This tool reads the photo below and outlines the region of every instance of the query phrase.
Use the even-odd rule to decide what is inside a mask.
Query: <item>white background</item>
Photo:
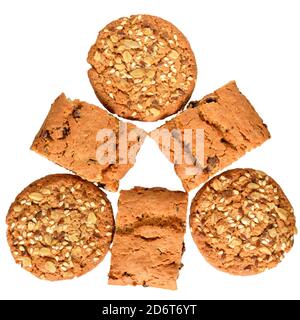
[[[114,19],[131,14],[146,13],[160,16],[174,23],[189,39],[198,61],[199,79],[192,99],[197,99],[235,78],[242,92],[246,94],[269,127],[273,138],[230,167],[252,167],[266,171],[280,183],[293,205],[300,222],[299,188],[300,184],[299,167],[299,123],[300,111],[299,98],[300,52],[299,39],[300,21],[299,17],[300,9],[298,0],[273,1],[217,1],[159,0],[57,1],[10,0],[0,2],[0,131],[1,135],[0,232],[0,298],[57,299],[171,299],[244,299],[300,298],[300,242],[298,236],[293,249],[278,267],[261,275],[249,277],[234,277],[218,271],[206,263],[196,248],[188,231],[186,235],[186,252],[183,259],[184,267],[180,275],[177,292],[148,288],[107,286],[107,274],[109,270],[110,254],[96,269],[79,279],[53,283],[39,280],[14,263],[7,244],[5,218],[8,209],[17,194],[32,181],[48,174],[66,171],[29,150],[32,141],[46,115],[53,100],[63,91],[71,98],[79,98],[95,104],[99,104],[88,81],[86,56],[100,29]],[[174,190],[183,188],[172,167],[149,138],[139,154],[137,164],[120,184],[123,190],[137,185],[146,186],[163,186]],[[116,212],[117,194],[109,194]],[[145,129],[154,129],[158,123],[143,125]]]

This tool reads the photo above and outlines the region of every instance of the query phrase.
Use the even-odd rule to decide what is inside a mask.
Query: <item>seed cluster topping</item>
[[[290,250],[293,244],[293,239],[296,232],[295,219],[291,205],[276,182],[262,172],[251,170],[231,170],[211,180],[198,194],[193,203],[191,215],[191,224],[193,237],[207,260],[224,271],[236,274],[249,274],[258,273],[275,266],[284,258],[284,254]]]
[[[33,184],[23,191],[12,206],[7,219],[8,227],[8,238],[13,255],[17,263],[40,278],[50,280],[69,279],[84,274],[98,264],[105,256],[112,240],[113,224],[112,210],[104,194],[93,185],[78,178],[67,175],[58,177],[52,176],[44,178]]]
[[[98,96],[106,94],[105,101],[113,111],[129,118],[144,120],[149,119],[153,120],[162,118],[168,115],[168,110],[172,109],[172,113],[178,111],[187,100],[191,94],[195,84],[196,72],[196,66],[194,56],[187,41],[180,31],[169,23],[159,18],[148,16],[140,15],[120,19],[112,23],[100,32],[96,43],[90,51],[88,60],[97,74],[97,80],[93,85],[97,92],[97,84],[102,83],[101,90]],[[117,110],[119,105],[124,107],[121,112]]]

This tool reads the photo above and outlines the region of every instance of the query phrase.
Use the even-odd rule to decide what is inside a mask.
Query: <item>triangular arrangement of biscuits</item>
[[[91,66],[88,76],[97,97],[106,110],[79,100],[72,100],[61,94],[54,102],[32,145],[32,150],[74,173],[49,175],[32,183],[19,194],[11,206],[7,216],[7,238],[15,262],[40,279],[51,280],[71,279],[87,273],[102,261],[112,245],[111,268],[109,274],[109,285],[139,285],[176,290],[184,247],[184,239],[189,192],[204,183],[193,200],[190,212],[190,227],[193,238],[202,255],[213,266],[225,272],[237,275],[254,275],[276,266],[292,247],[296,229],[293,208],[279,185],[265,173],[254,169],[235,169],[213,176],[270,138],[269,131],[258,114],[233,81],[198,101],[189,103],[197,78],[197,68],[194,54],[186,37],[171,23],[157,17],[146,15],[135,15],[114,21],[101,30],[88,55],[88,61]],[[161,150],[173,164],[186,192],[172,191],[162,188],[148,188],[138,187],[120,192],[118,215],[115,222],[111,204],[102,189],[118,192],[119,182],[134,165],[136,157],[147,135],[156,140]],[[130,122],[121,121],[110,113],[129,120],[156,121],[174,115],[169,121],[149,134]]]

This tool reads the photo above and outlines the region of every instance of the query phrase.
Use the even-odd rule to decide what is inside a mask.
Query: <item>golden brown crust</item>
[[[112,240],[114,229],[114,219],[111,205],[104,192],[91,183],[83,180],[76,176],[64,174],[57,174],[44,177],[32,183],[19,194],[9,210],[6,220],[8,226],[7,237],[10,248],[15,261],[25,269],[39,278],[51,281],[69,279],[83,275],[94,268],[103,260],[109,249]]]
[[[183,150],[189,149],[188,154],[190,158],[194,161],[193,165],[185,164],[175,164],[175,171],[181,180],[186,191],[190,191],[209,179],[213,175],[240,158],[247,152],[260,145],[271,137],[266,126],[245,96],[241,94],[235,82],[232,81],[204,98],[198,102],[191,103],[187,109],[158,129],[154,131],[155,135],[166,129],[170,131],[175,129],[181,131],[181,138],[185,129],[192,129],[194,132],[193,144],[192,148],[185,148]],[[196,146],[200,145],[195,142],[195,132],[198,128],[204,130],[204,164],[199,158],[196,152]],[[178,141],[177,137],[175,136],[171,140]],[[163,152],[162,145],[159,146]],[[174,163],[174,158],[170,160]]]
[[[96,42],[91,48],[88,55],[88,61],[92,67],[88,72],[89,79],[99,100],[109,110],[124,118],[143,121],[155,121],[173,114],[183,108],[191,96],[194,89],[197,76],[197,70],[195,58],[189,43],[183,34],[169,22],[157,17],[148,15],[137,15],[126,18],[121,18],[111,23],[100,31]]]
[[[222,271],[237,275],[253,275],[274,267],[283,259],[285,254],[292,248],[294,235],[296,234],[295,217],[291,204],[278,184],[263,172],[251,169],[235,169],[223,173],[207,182],[199,191],[192,202],[190,218],[190,225],[193,238],[201,253],[209,263]]]
[[[109,275],[109,284],[118,285],[139,285],[155,287],[174,290],[181,266],[181,258],[183,253],[184,237],[186,221],[186,213],[188,197],[186,193],[171,191],[161,188],[155,188],[149,189],[137,187],[128,191],[121,191],[119,202],[119,208],[116,225],[116,233],[112,249],[111,269]]]
[[[117,191],[119,186],[119,182],[133,166],[133,161],[121,162],[119,158],[119,138],[125,133],[120,126],[121,122],[117,119],[98,107],[78,100],[71,101],[62,93],[52,105],[48,115],[33,143],[31,149],[59,165],[77,174],[87,180],[98,184],[110,191]],[[116,163],[112,164],[108,163],[104,164],[99,163],[97,157],[97,151],[106,141],[97,141],[97,135],[100,129],[107,129],[112,130],[116,138]],[[146,134],[143,130],[138,128],[132,124],[127,124],[127,133],[135,131],[136,135],[132,136],[126,147],[130,148],[135,145],[138,146],[137,153],[143,142]],[[135,160],[135,156],[131,160]]]

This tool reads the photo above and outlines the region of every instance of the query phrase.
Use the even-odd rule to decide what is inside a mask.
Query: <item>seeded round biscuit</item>
[[[105,194],[93,184],[73,175],[62,174],[48,176],[32,183],[18,195],[15,201],[11,206],[6,219],[8,227],[7,236],[9,245],[15,261],[25,269],[39,278],[49,280],[58,280],[69,279],[83,275],[98,265],[104,258],[109,249],[112,239],[114,228],[114,220],[111,206]]]
[[[274,180],[262,172],[251,169],[234,169],[226,172],[210,180],[198,193],[194,199],[191,207],[190,224],[193,238],[204,258],[211,264],[222,271],[237,275],[253,275],[274,267],[284,258],[285,253],[289,252],[293,245],[293,240],[296,233],[295,218],[292,206],[280,187]]]
[[[174,25],[160,18],[148,15],[135,15],[129,17],[121,18],[107,25],[98,35],[96,42],[89,51],[88,60],[92,67],[88,73],[90,81],[98,98],[107,109],[120,116],[128,119],[144,121],[157,121],[175,113],[184,107],[190,98],[194,88],[197,75],[197,69],[194,54],[187,39]]]

